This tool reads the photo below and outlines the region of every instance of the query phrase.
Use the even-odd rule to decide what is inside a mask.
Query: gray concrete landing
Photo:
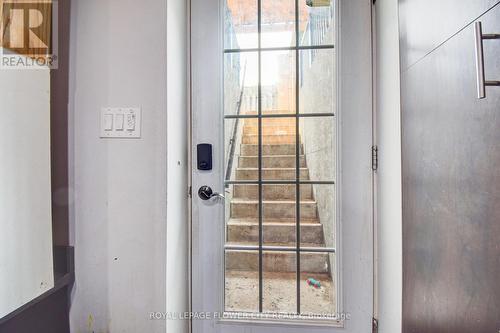
[[[225,310],[232,312],[258,312],[259,281],[258,278],[258,272],[227,271],[225,285]],[[304,314],[310,313],[321,314],[332,314],[336,312],[335,306],[336,300],[335,290],[333,282],[331,278],[328,274],[303,274],[301,278],[301,312]],[[287,273],[265,272],[263,283],[263,307],[264,312],[279,313],[296,313],[296,273]],[[308,277],[314,278],[320,281],[322,285],[321,289],[316,289],[305,282]]]

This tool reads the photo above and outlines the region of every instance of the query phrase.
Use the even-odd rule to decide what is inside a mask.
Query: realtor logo
[[[26,69],[57,68],[57,2],[49,0],[33,0],[29,1],[17,0],[0,0],[0,11],[1,15],[0,34],[1,47],[0,52],[1,57],[0,64],[0,68],[5,69]]]

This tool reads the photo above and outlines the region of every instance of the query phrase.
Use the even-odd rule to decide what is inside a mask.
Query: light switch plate
[[[142,113],[140,108],[127,107],[119,108],[112,108],[109,107],[101,109],[100,124],[100,138],[140,138],[141,136]]]

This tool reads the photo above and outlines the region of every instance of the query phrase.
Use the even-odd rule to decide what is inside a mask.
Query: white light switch
[[[124,115],[122,114],[119,114],[115,115],[115,127],[117,131],[123,131],[124,129]]]
[[[113,129],[113,115],[111,114],[105,114],[104,117],[104,127],[105,131],[112,131]]]
[[[100,134],[101,138],[141,138],[141,108],[102,108],[101,113],[101,117]]]

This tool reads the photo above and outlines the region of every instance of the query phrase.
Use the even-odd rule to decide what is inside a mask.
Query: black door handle
[[[198,191],[198,194],[199,198],[205,201],[209,200],[213,198],[225,199],[225,197],[223,195],[213,191],[210,186],[201,186]]]

